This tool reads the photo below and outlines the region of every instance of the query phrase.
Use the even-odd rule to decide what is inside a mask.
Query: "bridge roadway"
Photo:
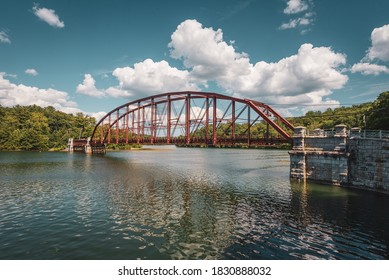
[[[110,111],[96,124],[90,139],[90,146],[98,148],[105,144],[130,144],[134,143],[141,144],[169,144],[192,145],[207,145],[211,146],[222,145],[234,146],[243,145],[272,145],[276,143],[285,143],[291,141],[291,134],[294,126],[268,105],[251,99],[244,99],[208,92],[183,91],[166,93],[150,96],[126,103]]]

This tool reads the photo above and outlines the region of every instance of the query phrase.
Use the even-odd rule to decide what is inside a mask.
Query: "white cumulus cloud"
[[[107,93],[113,96],[125,96],[141,94],[142,95],[150,95],[160,93],[173,91],[194,90],[198,90],[198,88],[194,82],[192,82],[189,76],[189,72],[185,70],[180,70],[171,66],[165,61],[154,62],[152,59],[147,59],[142,62],[136,63],[133,68],[129,67],[117,68],[113,71],[112,75],[116,77],[119,82],[119,87],[112,87],[107,90]]]
[[[370,61],[371,60],[377,59],[383,61],[389,61],[389,24],[388,24],[381,27],[377,28],[374,29],[371,34],[371,39],[372,45],[369,49],[367,53],[367,57]]]
[[[7,107],[11,107],[17,105],[27,106],[34,104],[43,107],[52,106],[57,109],[64,112],[69,113],[73,113],[80,112],[75,102],[71,101],[67,93],[65,92],[56,90],[51,88],[47,89],[42,89],[35,87],[28,86],[21,84],[15,84],[11,82],[5,78],[6,74],[4,73],[0,73],[0,105]]]
[[[83,83],[78,85],[76,89],[76,92],[82,94],[95,97],[101,97],[105,96],[104,92],[101,90],[97,89],[95,85],[95,81],[91,74],[85,74],[84,77]]]
[[[11,42],[11,41],[8,34],[6,34],[8,33],[4,31],[0,31],[0,43],[6,43],[10,44]]]
[[[51,26],[58,28],[64,28],[65,26],[64,22],[60,20],[58,15],[55,12],[55,10],[44,8],[39,8],[38,6],[34,6],[33,9],[34,14],[39,18],[47,23]]]
[[[84,82],[78,86],[77,91],[94,96],[128,97],[132,96],[137,98],[165,92],[192,90],[196,91],[208,86],[209,83],[215,83],[223,90],[232,95],[249,98],[254,98],[273,104],[305,104],[331,106],[338,106],[339,102],[330,98],[333,90],[342,88],[348,82],[348,76],[341,70],[346,62],[346,56],[333,50],[329,47],[316,47],[311,44],[302,44],[296,53],[275,62],[258,61],[252,62],[246,53],[237,51],[232,44],[224,41],[222,30],[204,27],[195,20],[186,20],[180,24],[171,36],[171,41],[168,45],[171,57],[183,63],[184,70],[177,69],[164,60],[156,62],[151,59],[146,59],[131,66],[117,68],[111,73],[118,80],[118,85],[104,90],[96,89],[94,80],[89,74],[85,75]]]
[[[350,70],[353,73],[359,72],[364,75],[374,75],[376,76],[382,73],[389,74],[389,68],[384,65],[379,65],[375,62],[389,62],[389,24],[380,27],[374,29],[371,34],[371,47],[367,51],[365,56],[360,62],[353,65]]]
[[[211,28],[204,28],[200,23],[195,20],[186,20],[178,26],[176,30],[171,37],[171,41],[168,45],[170,49],[171,57],[177,59],[182,59],[185,66],[191,69],[191,75],[198,79],[227,79],[232,78],[236,75],[246,70],[249,63],[248,55],[244,53],[237,53],[232,45],[227,44],[223,39],[223,33],[221,29],[215,31]]]
[[[222,29],[203,28],[200,23],[195,20],[187,20],[180,24],[171,37],[170,48],[171,56],[176,59],[181,59],[186,67],[191,69],[190,74],[195,80],[216,81],[218,85],[229,93],[271,100],[276,95],[278,102],[302,101],[301,96],[305,98],[304,103],[333,102],[328,97],[334,89],[340,89],[347,83],[348,79],[338,68],[346,63],[346,55],[339,53],[335,53],[330,47],[315,47],[310,44],[303,44],[299,49],[297,54],[285,58],[273,63],[262,61],[251,63],[247,54],[237,52],[232,45],[227,44],[223,39]],[[300,97],[294,99],[295,95]]]
[[[107,113],[103,111],[101,111],[97,112],[85,113],[85,114],[94,118],[95,118],[95,119],[97,122],[103,118]]]
[[[384,73],[389,74],[389,68],[385,66],[381,65],[366,63],[357,63],[352,66],[351,71],[353,73],[359,72],[363,74],[364,75],[378,75],[382,73]]]
[[[38,75],[38,72],[34,69],[33,68],[25,70],[25,73],[29,75],[36,76]]]
[[[287,3],[287,7],[284,9],[284,13],[287,14],[294,14],[302,12],[308,9],[309,7],[306,1],[302,0],[288,0]]]

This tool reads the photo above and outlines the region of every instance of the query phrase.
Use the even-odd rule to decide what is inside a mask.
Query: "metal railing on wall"
[[[389,131],[385,130],[363,130],[356,128],[352,128],[354,129],[347,130],[347,137],[361,138],[372,139],[388,139],[389,141]],[[333,137],[337,134],[336,133],[335,129],[317,129],[313,130],[307,130],[306,132],[306,136],[321,137]]]

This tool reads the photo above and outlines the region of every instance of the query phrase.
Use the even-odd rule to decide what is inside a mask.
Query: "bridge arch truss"
[[[108,144],[112,143],[121,144],[193,144],[216,145],[223,144],[232,146],[241,144],[246,145],[256,145],[289,142],[291,138],[288,131],[293,130],[293,126],[284,118],[268,105],[254,100],[237,98],[216,93],[187,91],[183,92],[173,92],[155,95],[129,102],[110,111],[96,124],[91,137],[91,144]],[[258,131],[258,123],[262,123],[262,131]],[[253,129],[257,130],[253,138]]]

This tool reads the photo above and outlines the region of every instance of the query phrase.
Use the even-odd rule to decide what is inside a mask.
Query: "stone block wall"
[[[389,192],[389,139],[367,139],[358,137],[359,134],[355,134],[355,130],[351,132],[351,139],[347,134],[346,128],[343,124],[336,127],[336,133],[332,136],[325,137],[321,133],[311,136],[307,136],[305,127],[296,127],[293,139],[293,149],[289,152],[290,156],[290,177],[293,179],[304,180],[334,185],[349,186],[372,190],[376,191]]]
[[[306,175],[308,180],[317,182],[322,183],[329,183],[333,185],[343,185],[347,183],[348,165],[348,161],[346,153],[342,152],[309,152],[306,156]]]
[[[389,140],[379,139],[370,139],[352,138],[348,140],[349,161],[348,159],[349,171],[349,184],[353,186],[372,190],[389,192]]]

